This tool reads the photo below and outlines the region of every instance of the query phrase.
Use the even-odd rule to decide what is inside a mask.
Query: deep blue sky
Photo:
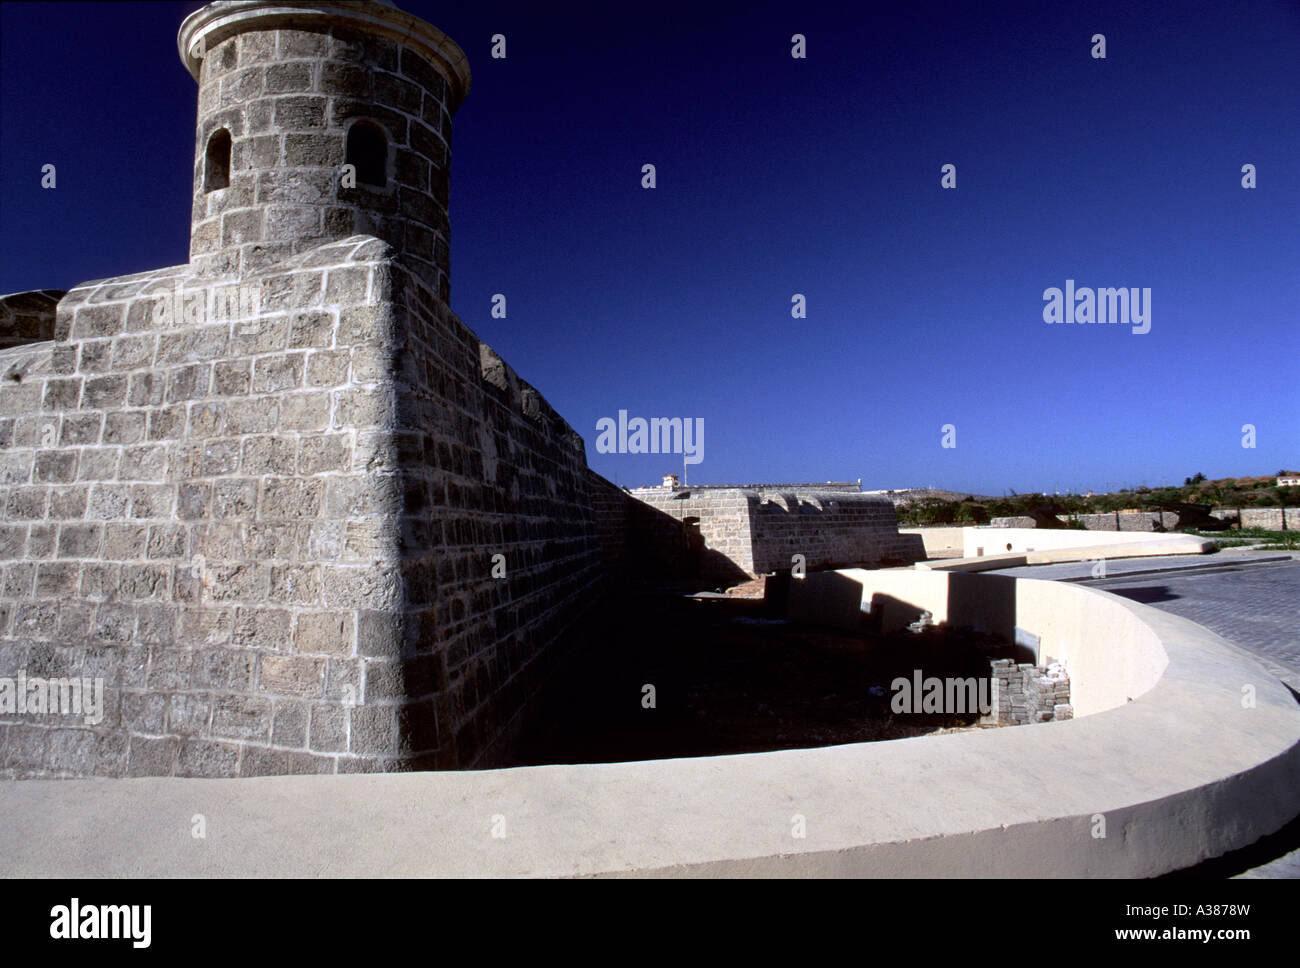
[[[1268,474],[1300,464],[1300,3],[937,3],[437,3],[401,2],[448,33],[469,54],[474,88],[455,119],[452,180],[452,307],[585,436],[591,466],[621,484],[655,483],[680,457],[597,454],[595,422],[618,413],[704,419],[704,462],[689,469],[693,484],[863,479],[864,488],[930,485],[984,493],[1174,483],[1189,475]],[[0,293],[51,287],[186,262],[196,87],[175,52],[177,26],[199,3],[3,3],[0,12]],[[1152,331],[1044,324],[1042,291],[1069,278],[1080,285],[1152,288]],[[58,165],[58,189],[41,191],[38,171],[47,161]],[[507,294],[508,319],[490,318],[490,297]],[[658,188],[640,188],[640,165],[657,165]],[[808,59],[791,59],[790,36],[807,35]],[[957,165],[957,189],[940,189],[940,166]],[[507,35],[507,59],[489,57],[492,34]],[[808,319],[790,318],[794,292],[808,297]],[[1240,187],[1242,164],[1257,166],[1259,188]],[[1091,35],[1106,34],[1107,59],[1090,57]],[[942,424],[957,426],[957,448],[940,447]],[[1257,426],[1257,449],[1241,448],[1244,423]]]

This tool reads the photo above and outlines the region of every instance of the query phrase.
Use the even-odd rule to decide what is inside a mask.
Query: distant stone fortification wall
[[[589,471],[592,506],[596,522],[603,572],[614,584],[645,579],[660,582],[686,576],[690,554],[687,531],[681,519],[671,516],[636,498],[593,471]]]
[[[1061,521],[1076,521],[1087,530],[1114,531],[1173,531],[1182,523],[1178,512],[1162,511],[1120,511],[1074,515],[1057,515]],[[1300,508],[1244,508],[1240,509],[1215,509],[1209,512],[1212,517],[1248,528],[1277,531],[1288,530],[1300,530]],[[997,527],[1034,527],[1033,523],[1023,517],[992,518],[989,525]]]
[[[789,570],[793,554],[804,554],[809,567],[869,566],[912,563],[925,557],[922,541],[916,536],[898,534],[894,504],[886,498],[871,495],[800,489],[792,492],[760,491],[758,506],[751,506],[751,529],[753,544],[753,569],[759,573]]]
[[[1254,528],[1273,531],[1292,530],[1300,530],[1300,508],[1244,508],[1242,509],[1217,509],[1211,512],[1214,517],[1238,525],[1242,528]]]
[[[1087,530],[1153,532],[1164,530],[1173,530],[1179,526],[1180,517],[1176,512],[1158,511],[1124,511],[1064,516],[1058,516],[1063,521],[1076,521]]]
[[[628,546],[627,540],[630,500],[623,490],[593,471],[589,471],[589,491],[596,531],[596,537],[603,561],[608,569],[619,572],[627,568]]]
[[[632,498],[685,525],[697,529],[702,542],[705,570],[721,574],[728,570],[753,575],[790,570],[794,554],[803,554],[808,569],[852,565],[908,564],[925,557],[920,537],[898,534],[893,503],[885,497],[854,492],[803,487],[787,489],[743,488],[687,488],[674,490],[649,488],[632,492]]]
[[[0,710],[0,775],[242,775],[460,767],[498,761],[561,639],[580,624],[595,598],[598,555],[581,440],[532,389],[498,361],[491,364],[473,333],[380,240],[358,237],[310,251],[243,280],[244,300],[223,298],[234,279],[197,276],[186,266],[79,285],[58,305],[58,341],[0,352],[0,677],[103,679],[103,719]]]
[[[702,540],[704,548],[715,553],[731,563],[740,572],[754,574],[754,548],[750,524],[751,506],[755,502],[754,493],[732,488],[700,489],[681,488],[674,491],[666,489],[644,489],[633,492],[632,498],[687,526],[686,532],[695,530]]]

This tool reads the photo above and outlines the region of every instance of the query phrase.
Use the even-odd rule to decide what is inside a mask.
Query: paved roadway
[[[1243,552],[1234,554],[1225,551],[1211,557],[1187,556],[1106,561],[1106,578],[1093,578],[1093,562],[1005,569],[1000,574],[1081,582],[1195,621],[1235,644],[1260,656],[1272,672],[1300,694],[1300,556],[1276,552]],[[1300,817],[1277,835],[1233,862],[1204,864],[1206,874],[1224,873],[1253,878],[1300,878]],[[1300,789],[1295,794],[1300,815]]]

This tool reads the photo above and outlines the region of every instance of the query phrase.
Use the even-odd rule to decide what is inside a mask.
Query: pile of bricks
[[[1016,725],[1073,719],[1073,708],[1070,702],[1070,679],[1063,665],[1055,662],[1045,666],[1028,663],[1017,663],[1010,659],[992,660],[993,710],[983,721],[1000,725]]]

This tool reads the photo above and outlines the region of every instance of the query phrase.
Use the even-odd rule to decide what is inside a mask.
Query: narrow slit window
[[[354,165],[358,183],[381,188],[386,187],[387,181],[386,174],[388,149],[387,138],[383,131],[375,125],[363,121],[352,126],[348,131],[345,162]]]
[[[212,133],[206,149],[204,191],[208,192],[229,187],[231,154],[231,134],[224,128]]]

